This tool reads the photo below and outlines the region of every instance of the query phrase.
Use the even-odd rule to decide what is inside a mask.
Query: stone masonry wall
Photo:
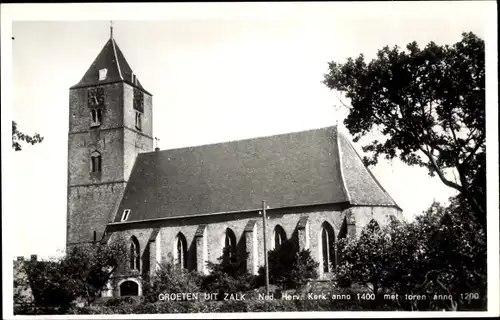
[[[124,100],[123,89],[124,83],[115,83],[113,84],[101,85],[104,89],[105,105],[103,116],[103,120],[100,127],[101,130],[105,130],[122,126],[123,122],[123,104]],[[78,88],[70,90],[69,105],[70,110],[69,115],[69,133],[85,132],[89,130],[91,122],[90,111],[91,110],[88,106],[88,92],[89,88]]]
[[[120,199],[138,153],[153,151],[152,128],[152,99],[150,95],[145,95],[144,106],[143,132],[138,132],[135,128],[135,117],[133,110],[133,89],[130,85],[122,83],[115,83],[100,86],[104,89],[104,110],[100,126],[91,128],[90,108],[88,106],[88,92],[90,88],[79,88],[70,90],[68,151],[67,244],[93,240],[93,232],[97,230],[97,238],[101,237],[111,214],[116,211],[116,207]],[[97,150],[101,155],[101,172],[91,172],[91,153]]]
[[[123,86],[123,123],[125,127],[135,131],[135,109],[133,108],[134,98],[134,87],[128,84],[124,83]],[[152,106],[152,96],[144,93],[144,111],[142,119],[142,130],[141,132],[147,136],[151,137],[153,133],[153,129],[152,125],[153,121]]]
[[[151,138],[131,130],[125,129],[123,139],[124,148],[123,165],[123,175],[128,178],[131,172],[138,154],[140,153],[149,152],[153,151],[153,139]]]
[[[236,236],[238,250],[253,250],[247,246],[249,239],[255,239],[257,247],[257,265],[262,267],[264,251],[262,227],[262,217],[256,212],[224,215],[205,216],[181,219],[134,223],[113,226],[111,241],[118,236],[129,240],[133,235],[137,238],[140,244],[142,260],[145,266],[140,273],[125,268],[121,270],[121,277],[142,276],[153,273],[153,267],[149,261],[173,261],[174,253],[176,249],[176,236],[181,232],[187,240],[187,268],[191,270],[197,270],[197,260],[200,255],[199,249],[197,255],[197,239],[195,235],[200,226],[206,225],[207,256],[209,261],[216,262],[222,253],[226,228],[231,228]],[[268,250],[272,250],[274,238],[273,231],[278,224],[284,229],[288,238],[293,237],[298,240],[299,234],[297,226],[301,217],[307,216],[307,222],[306,231],[300,236],[309,238],[303,241],[311,251],[312,256],[317,262],[321,262],[321,227],[324,222],[328,223],[332,226],[337,238],[347,213],[352,215],[357,220],[355,228],[350,228],[351,232],[359,234],[364,226],[372,219],[376,219],[382,227],[386,222],[389,214],[398,214],[398,210],[390,208],[353,207],[347,210],[333,207],[327,208],[280,210],[268,210],[267,231],[267,244]],[[250,220],[255,220],[254,232],[256,232],[256,238],[246,236],[245,228]],[[155,229],[160,229],[152,251],[147,249],[150,244],[151,237]],[[156,245],[161,248],[161,257],[157,257]],[[321,266],[319,272],[321,277],[323,277]],[[252,265],[255,261],[249,261],[248,265]],[[252,273],[257,270],[248,270]]]
[[[115,211],[118,202],[125,188],[125,183],[111,183],[113,184],[90,185],[68,188],[68,202],[67,225],[67,243],[76,243],[80,242],[93,241],[93,231],[97,232],[96,236],[98,241],[102,236],[111,213]]]

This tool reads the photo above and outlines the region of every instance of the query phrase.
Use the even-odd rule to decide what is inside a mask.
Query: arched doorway
[[[126,280],[128,281],[124,281],[120,286],[120,296],[138,296],[139,294],[139,288],[138,284],[134,281]]]

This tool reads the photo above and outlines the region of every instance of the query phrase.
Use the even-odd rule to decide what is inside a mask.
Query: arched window
[[[139,243],[136,237],[134,236],[133,235],[130,241],[130,252],[129,256],[130,268],[132,270],[140,270],[140,248]]]
[[[225,234],[224,241],[224,245],[223,249],[228,251],[229,257],[232,257],[236,252],[236,237],[233,231],[229,228],[227,228]]]
[[[187,242],[185,237],[180,231],[176,237],[175,259],[175,263],[176,265],[181,267],[182,268],[187,268]]]
[[[287,240],[286,232],[284,230],[280,225],[276,225],[276,226],[274,229],[274,236],[273,249],[278,249],[282,244],[284,242]]]
[[[102,167],[101,160],[101,155],[98,151],[94,151],[91,155],[91,172],[101,172]]]
[[[333,227],[328,223],[324,222],[321,229],[321,247],[322,251],[321,251],[323,267],[323,272],[327,273],[332,271],[336,264],[335,238],[334,233]]]
[[[100,108],[92,108],[91,111],[91,127],[97,127],[101,125],[102,119],[102,109]]]

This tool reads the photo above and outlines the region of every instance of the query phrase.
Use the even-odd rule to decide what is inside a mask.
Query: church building
[[[337,239],[358,234],[374,218],[381,226],[392,216],[401,217],[402,211],[361,160],[348,138],[334,126],[257,138],[166,150],[154,149],[152,95],[143,86],[122,53],[112,34],[82,79],[70,88],[68,150],[67,245],[98,241],[107,242],[120,237],[128,242],[129,261],[115,277],[108,294],[117,296],[142,293],[142,281],[153,275],[159,263],[169,261],[188,269],[207,274],[206,261],[216,262],[225,247],[248,254],[246,271],[255,274],[264,263],[264,243],[262,211],[264,199],[267,214],[266,227],[267,250],[271,250],[290,238],[301,248],[309,249],[319,265],[320,278],[327,278],[338,259],[336,248]]]

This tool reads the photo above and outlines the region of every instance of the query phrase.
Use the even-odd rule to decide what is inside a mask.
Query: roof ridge
[[[379,187],[383,192],[394,204],[395,205],[402,210],[401,208],[385,189],[375,176],[370,169],[365,167],[368,172],[372,177],[375,181]]]
[[[348,138],[344,136],[344,139],[353,150],[363,165],[362,166],[368,173],[383,193],[386,197],[387,197],[393,202],[395,206],[401,209],[401,208],[394,200],[384,188],[372,172],[363,162],[362,158],[354,147],[353,145]]]
[[[319,131],[328,129],[332,128],[336,128],[336,125],[331,125],[331,126],[302,130],[288,132],[268,135],[259,136],[253,137],[234,140],[229,140],[217,142],[203,144],[197,145],[193,145],[168,149],[140,153],[140,155],[156,154],[160,152],[174,151],[187,149],[191,148],[195,148],[212,146],[230,143],[241,142],[245,142],[254,140],[270,138],[275,137],[284,136],[292,134],[297,134],[315,131]]]
[[[340,134],[338,126],[336,126],[336,135],[337,149],[338,147],[337,154],[339,159],[340,177],[341,175],[342,185],[344,190],[347,198],[347,200],[350,204],[351,200],[351,199],[347,185],[347,184],[344,177],[342,155],[342,150],[339,135]]]
[[[117,53],[116,50],[115,42],[114,38],[111,37],[110,41],[111,41],[113,49],[116,65],[118,69],[120,79],[123,80],[124,80],[121,70],[120,63],[118,59]]]

